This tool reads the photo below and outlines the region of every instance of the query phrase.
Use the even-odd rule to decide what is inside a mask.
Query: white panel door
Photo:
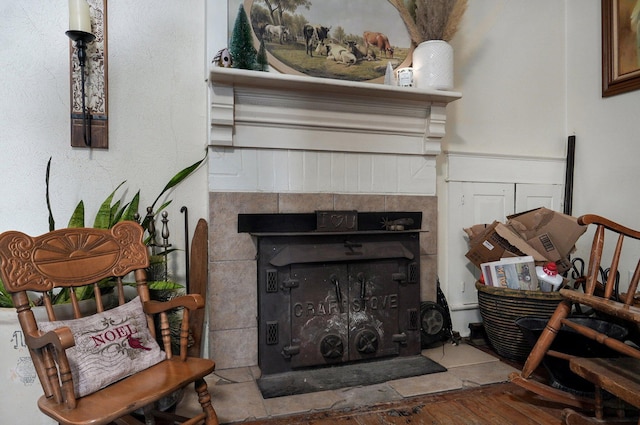
[[[515,185],[506,183],[483,183],[463,182],[463,204],[465,224],[464,227],[482,223],[491,224],[494,220],[503,221],[506,216],[514,213]]]
[[[544,207],[559,212],[563,212],[563,185],[553,184],[516,184],[515,212],[523,212],[540,207]]]
[[[494,220],[503,221],[506,216],[514,212],[515,184],[460,182],[449,182],[448,246],[446,259],[447,267],[447,282],[441,282],[443,291],[447,297],[448,304],[454,309],[457,307],[462,308],[466,305],[477,303],[475,283],[479,275],[475,267],[466,259],[465,255],[468,250],[468,239],[462,229],[478,224],[491,224]]]

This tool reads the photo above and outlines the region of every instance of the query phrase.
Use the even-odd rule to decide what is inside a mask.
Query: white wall
[[[576,134],[576,159],[573,215],[589,213],[599,214],[633,228],[640,229],[640,199],[637,195],[640,172],[637,161],[640,156],[640,129],[639,125],[640,91],[635,91],[607,98],[601,98],[601,80],[600,1],[567,0],[567,85],[568,111],[567,115],[568,131]],[[590,234],[580,239],[581,256],[587,257],[590,239]],[[622,271],[635,267],[639,250],[635,249],[636,257],[621,266]],[[622,273],[621,282],[628,282],[628,275]]]
[[[120,182],[127,180],[127,200],[141,188],[141,209],[153,201],[168,181],[176,172],[202,158],[205,153],[207,126],[207,90],[205,66],[205,6],[203,0],[108,2],[109,128],[109,150],[70,148],[69,97],[69,40],[65,34],[68,24],[68,0],[27,0],[19,2],[1,1],[0,50],[0,182],[0,231],[16,229],[35,234],[48,231],[44,178],[47,160],[52,157],[51,180],[51,201],[57,228],[64,227],[79,200],[85,200],[87,224],[91,224],[99,205]],[[184,248],[184,215],[179,212],[181,205],[189,207],[190,231],[194,230],[197,219],[208,216],[206,166],[180,185],[168,198],[174,201],[169,210],[173,244]]]
[[[455,54],[455,90],[462,92],[462,99],[448,106],[451,118],[447,123],[447,134],[443,146],[444,151],[499,154],[523,156],[564,157],[566,138],[565,47],[564,33],[565,25],[565,2],[554,0],[470,0],[459,31],[452,41]]]

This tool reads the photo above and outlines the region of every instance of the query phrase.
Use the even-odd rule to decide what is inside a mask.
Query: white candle
[[[69,30],[76,31],[81,31],[89,33],[92,33],[90,13],[89,10],[89,5],[86,0],[69,0]]]

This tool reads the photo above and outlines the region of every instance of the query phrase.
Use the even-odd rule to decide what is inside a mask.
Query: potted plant
[[[414,77],[417,88],[430,88],[448,90],[453,89],[453,50],[449,42],[457,31],[467,7],[467,0],[389,0],[399,11],[415,47],[413,54]]]
[[[43,393],[35,372],[17,317],[11,297],[0,280],[0,340],[4,345],[0,346],[0,362],[3,366],[2,375],[5,392],[12,397],[3,397],[0,401],[0,410],[7,411],[34,412],[28,423],[39,425],[56,423],[40,412],[37,407],[37,400]],[[116,193],[126,182],[122,182],[102,203],[93,222],[94,228],[110,228],[119,221],[139,219],[146,229],[153,216],[148,214],[141,218],[137,215],[140,196],[140,190],[128,201],[115,198]],[[168,280],[168,275],[154,272],[165,268],[162,264],[167,261],[168,254],[176,250],[165,247],[152,255],[152,265],[149,271],[149,286],[153,293],[157,291],[162,295],[179,293],[184,286]],[[168,182],[150,207],[155,214],[164,210],[171,202],[170,200],[154,209],[162,196],[189,176],[201,165],[206,157],[179,172]],[[85,227],[84,202],[80,201],[76,207],[66,227]],[[55,309],[67,307],[69,300],[68,289],[49,294]],[[49,198],[49,177],[51,162],[50,158],[46,171],[46,202],[49,215],[49,230],[55,230],[55,224]],[[95,308],[93,289],[77,294],[78,299],[83,301],[88,309]],[[43,309],[36,306],[40,303],[36,298],[33,302],[35,315],[46,320],[46,314]],[[153,243],[153,237],[147,237],[146,243]],[[108,290],[110,283],[104,281],[103,286]],[[58,314],[58,319],[69,318],[63,314]]]

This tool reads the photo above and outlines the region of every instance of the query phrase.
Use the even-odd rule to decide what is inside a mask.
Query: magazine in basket
[[[480,264],[485,284],[491,286],[523,290],[539,290],[538,281],[535,270],[535,264],[532,256],[522,256],[518,257],[513,257],[503,258],[497,261]]]

